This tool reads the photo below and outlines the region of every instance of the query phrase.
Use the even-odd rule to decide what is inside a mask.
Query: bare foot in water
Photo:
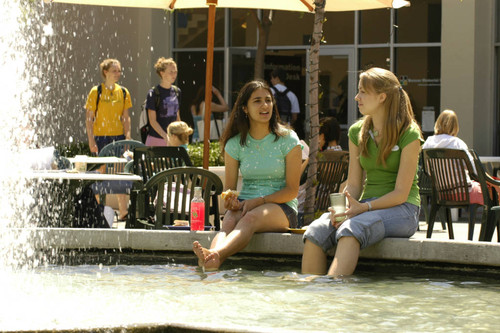
[[[205,265],[206,258],[210,253],[207,249],[203,248],[199,242],[198,241],[194,241],[193,244],[193,250],[195,254],[198,258],[198,264],[201,268],[202,267]]]
[[[218,252],[214,250],[212,250],[205,258],[205,263],[204,265],[205,271],[213,271],[218,270],[220,266],[222,263],[220,259],[220,256]]]

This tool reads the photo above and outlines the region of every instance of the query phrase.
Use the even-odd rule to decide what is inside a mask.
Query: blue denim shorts
[[[304,234],[303,241],[307,239],[319,246],[326,252],[335,246],[340,238],[346,236],[354,236],[359,242],[362,249],[374,244],[387,237],[410,238],[416,231],[418,226],[418,222],[420,207],[409,203],[404,203],[394,207],[366,212],[346,220],[340,225],[338,229],[334,228],[330,220],[329,212],[325,213],[318,219],[312,222]],[[374,200],[374,199],[364,201],[364,202]]]
[[[285,203],[279,203],[281,204],[277,204],[283,211],[287,218],[289,222],[289,228],[297,228],[298,223],[297,212],[292,208]],[[238,198],[239,202],[244,201],[244,199]]]
[[[292,228],[297,228],[298,222],[297,214],[295,211],[295,210],[285,203],[282,203],[278,204],[285,214],[289,222],[289,227]]]

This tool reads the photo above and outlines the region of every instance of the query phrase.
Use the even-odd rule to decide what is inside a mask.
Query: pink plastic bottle
[[[190,230],[195,231],[200,230],[204,230],[205,214],[205,203],[202,197],[201,192],[201,187],[195,187],[194,197],[191,202],[191,211]]]

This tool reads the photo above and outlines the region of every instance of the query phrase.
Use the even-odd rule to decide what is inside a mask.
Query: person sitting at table
[[[268,85],[264,81],[255,80],[245,84],[240,91],[221,140],[225,158],[225,190],[236,190],[239,171],[242,175],[243,186],[239,195],[233,192],[225,197],[224,204],[226,210],[220,232],[216,235],[208,249],[203,247],[197,240],[193,244],[193,250],[198,258],[198,264],[208,270],[217,270],[225,259],[243,249],[250,241],[255,232],[284,232],[297,226],[297,198],[300,176],[301,148],[298,136],[294,131],[280,124],[279,116],[274,97]]]
[[[320,151],[331,150],[338,151],[342,151],[342,147],[340,145],[340,135],[341,131],[339,123],[335,117],[326,117],[321,120],[320,125],[319,134],[318,138]]]
[[[457,137],[459,130],[459,124],[457,114],[452,110],[444,110],[438,117],[435,123],[433,136],[429,136],[422,147],[424,149],[437,148],[458,149],[466,151],[467,155],[468,155],[475,173],[476,171],[473,158],[468,151],[468,146],[464,141]],[[469,184],[469,192],[471,204],[476,204],[483,205],[484,201],[480,184],[476,181],[470,179],[469,175],[467,173],[467,181]]]
[[[167,128],[168,146],[177,146],[185,148],[187,152],[187,146],[189,142],[189,135],[193,134],[193,130],[188,124],[183,121],[176,121],[169,124]]]

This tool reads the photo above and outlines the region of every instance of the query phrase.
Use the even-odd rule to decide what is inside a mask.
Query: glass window
[[[231,46],[255,46],[257,43],[257,33],[256,10],[231,9]]]
[[[424,47],[416,48],[396,48],[396,68],[395,72],[398,76],[403,87],[409,95],[417,121],[422,125],[423,132],[427,135],[431,134],[433,130],[434,121],[439,114],[440,108],[440,87],[441,83],[440,76],[441,69],[440,62],[441,56],[439,47]]]
[[[323,32],[325,41],[327,45],[350,44],[354,44],[354,12],[331,12],[325,13],[326,20],[323,25]],[[313,28],[312,24],[310,28],[312,33]]]
[[[495,135],[497,139],[495,141],[494,148],[497,156],[498,155],[500,154],[500,131],[498,130],[500,127],[500,97],[498,92],[500,85],[500,48],[496,46],[496,66],[497,70],[496,75],[496,90],[495,88],[496,93],[495,95],[497,112],[496,119],[496,126]],[[499,24],[498,21],[497,24]]]
[[[175,48],[188,48],[207,47],[208,13],[208,9],[202,8],[197,9],[176,10]],[[214,47],[220,47],[224,46],[224,9],[216,9]]]
[[[273,22],[270,31],[268,44],[269,46],[288,45],[306,45],[310,44],[310,39],[313,29],[314,14],[310,13],[283,11],[273,11]],[[264,10],[262,15],[267,15],[270,11]]]
[[[379,67],[387,69],[391,68],[390,67],[390,52],[389,48],[364,48],[359,51],[359,70],[365,70],[372,67]]]
[[[395,10],[396,16],[397,28],[395,29],[396,37],[396,42],[402,43],[441,42],[441,0],[420,0],[411,2],[411,7],[407,7]]]
[[[365,44],[384,43],[388,43],[390,40],[390,10],[384,9],[380,9],[376,10],[372,10],[360,11],[360,43]]]
[[[201,51],[199,52],[177,52],[175,55],[179,73],[176,83],[182,91],[180,109],[181,119],[192,126],[192,122],[190,108],[191,102],[194,100],[198,90],[205,85],[206,65],[206,51]],[[213,73],[213,85],[217,87],[220,91],[224,91],[224,52],[214,52]]]
[[[495,40],[498,42],[500,42],[500,0],[497,0],[496,3],[496,35]]]

